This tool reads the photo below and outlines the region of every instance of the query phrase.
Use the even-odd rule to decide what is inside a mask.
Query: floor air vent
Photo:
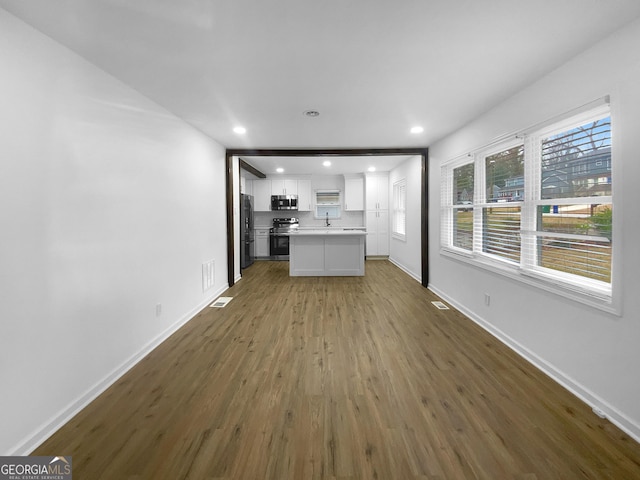
[[[447,305],[440,301],[432,301],[431,303],[437,308],[441,310],[446,310],[450,308]]]
[[[220,297],[214,301],[210,306],[210,307],[221,308],[225,307],[233,298],[234,297]]]

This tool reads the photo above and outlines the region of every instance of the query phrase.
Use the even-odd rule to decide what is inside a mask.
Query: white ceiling
[[[323,0],[0,0],[0,6],[126,83],[229,148],[392,148],[425,147],[461,126],[640,15],[639,0]],[[242,136],[231,131],[235,125],[245,126],[248,132]],[[321,112],[315,119],[302,115],[309,108]],[[409,128],[420,124],[425,132],[411,135]]]

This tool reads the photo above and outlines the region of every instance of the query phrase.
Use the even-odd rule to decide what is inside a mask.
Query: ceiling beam
[[[248,156],[349,156],[378,156],[401,155],[423,155],[427,149],[422,147],[414,148],[389,148],[367,149],[266,149],[227,149],[227,155],[237,156],[241,155]]]
[[[240,168],[245,170],[257,177],[260,178],[266,178],[266,174],[265,174],[248,163],[241,158],[239,160]]]

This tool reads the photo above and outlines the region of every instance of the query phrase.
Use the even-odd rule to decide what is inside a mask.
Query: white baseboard
[[[631,419],[604,400],[576,381],[500,330],[495,327],[490,323],[433,286],[429,283],[428,288],[444,300],[453,306],[485,330],[562,386],[588,405],[604,414],[606,418],[626,433],[640,444],[640,426]]]
[[[219,296],[229,288],[225,286],[208,296],[206,300],[184,315],[177,321],[145,345],[137,352],[80,396],[39,428],[26,437],[5,455],[12,456],[24,456],[29,454],[102,393],[132,368],[154,349]]]
[[[389,261],[405,272],[407,274],[413,278],[420,283],[422,282],[421,275],[416,274],[407,267],[393,258],[389,256]]]

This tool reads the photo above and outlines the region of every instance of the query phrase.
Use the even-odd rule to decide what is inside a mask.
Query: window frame
[[[406,241],[406,221],[407,213],[406,215],[407,199],[407,185],[406,178],[403,178],[393,183],[392,194],[393,192],[392,229],[392,237],[401,240]],[[399,224],[400,216],[402,216],[402,231],[399,230]]]
[[[508,202],[491,202],[487,197],[486,160],[490,157],[508,150],[525,146],[521,138],[513,138],[508,140],[496,143],[490,147],[479,151],[474,155],[475,171],[475,179],[476,185],[474,189],[476,193],[474,203],[474,220],[473,243],[473,250],[476,254],[490,259],[497,262],[505,263],[511,265],[518,265],[518,262],[493,254],[485,252],[485,229],[484,212],[488,209],[510,209],[515,207],[520,208],[520,219],[522,219],[522,210],[524,203],[523,201]],[[520,231],[522,228],[522,220],[520,220]],[[525,188],[527,183],[525,177]],[[521,258],[521,249],[519,255]]]
[[[457,212],[466,212],[471,211],[473,217],[474,207],[476,200],[476,179],[474,159],[472,155],[466,155],[450,163],[450,169],[443,169],[442,176],[447,178],[446,187],[441,190],[442,197],[441,205],[448,205],[452,208],[446,208],[441,211],[441,218],[446,219],[446,224],[451,226],[449,229],[444,228],[440,231],[444,236],[441,240],[441,244],[445,244],[449,245],[451,249],[462,255],[473,255],[473,218],[472,219],[472,230],[471,228],[472,241],[469,249],[458,246],[454,233]],[[456,203],[453,201],[454,193],[454,186],[455,170],[463,168],[470,165],[473,165],[473,179],[474,187],[470,204]]]
[[[531,253],[538,248],[537,238],[541,233],[536,222],[538,206],[549,205],[576,204],[580,205],[601,204],[610,204],[612,211],[616,210],[614,195],[542,199],[541,188],[542,167],[541,152],[542,140],[596,120],[611,117],[612,138],[614,125],[613,114],[607,101],[584,110],[576,114],[568,114],[525,131],[508,135],[442,165],[441,170],[441,254],[465,262],[496,272],[565,297],[573,299],[618,315],[620,300],[615,284],[616,248],[615,234],[612,239],[610,283],[541,266],[536,263],[536,255]],[[501,203],[487,202],[485,158],[519,145],[524,145],[524,195],[522,200]],[[483,251],[483,210],[490,207],[505,208],[520,206],[520,228],[521,246],[519,262],[512,262]],[[462,207],[454,202],[454,170],[470,163],[474,163],[473,236],[473,247],[470,251],[454,245],[454,212]],[[615,184],[615,145],[611,143],[611,185]],[[616,230],[616,217],[613,216],[612,233]]]
[[[313,194],[314,204],[314,218],[324,220],[339,220],[342,216],[342,191],[335,189],[337,190],[315,190]],[[326,202],[326,197],[334,197],[335,201]],[[320,212],[324,212],[324,215]]]

